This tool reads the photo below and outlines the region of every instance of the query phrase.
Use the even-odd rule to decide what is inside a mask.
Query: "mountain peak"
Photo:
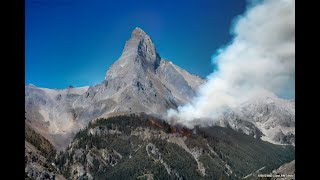
[[[154,45],[151,39],[141,28],[137,27],[132,31],[131,36],[131,37],[126,43],[123,52],[122,51],[122,56],[125,55],[125,56],[132,55],[137,55],[137,54],[141,55],[145,55],[147,53],[151,53],[149,54],[154,55],[156,54],[156,50]]]
[[[132,31],[132,32],[131,36],[134,37],[145,37],[143,36],[147,35],[141,28],[137,27]]]
[[[131,37],[126,43],[122,53],[120,57],[111,67],[108,71],[105,79],[115,77],[123,77],[127,75],[131,76],[134,74],[141,73],[138,71],[155,71],[159,65],[161,58],[157,52],[155,46],[150,38],[141,28],[137,27],[131,32]],[[132,72],[130,73],[128,75],[128,72]]]
[[[31,84],[26,84],[25,87],[33,88],[38,86],[34,86],[36,85],[29,83]]]

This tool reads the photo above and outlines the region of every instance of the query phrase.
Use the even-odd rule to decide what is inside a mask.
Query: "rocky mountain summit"
[[[48,139],[56,148],[63,148],[67,146],[70,141],[72,136],[80,129],[85,127],[90,121],[100,117],[106,117],[114,113],[143,112],[158,114],[164,113],[168,108],[175,108],[188,102],[195,96],[197,88],[206,81],[199,77],[191,74],[175,65],[172,62],[162,59],[158,53],[150,37],[141,28],[135,28],[131,34],[131,38],[126,43],[123,51],[120,57],[109,69],[104,80],[95,86],[75,88],[70,88],[59,90],[36,87],[32,85],[26,85],[25,106],[26,112],[26,116],[31,127]]]
[[[118,60],[109,68],[103,81],[95,86],[85,87],[69,87],[65,89],[54,89],[42,88],[31,85],[26,85],[25,105],[27,122],[31,127],[50,141],[57,149],[63,149],[69,144],[71,139],[79,129],[84,128],[91,121],[100,117],[107,117],[127,113],[136,113],[143,112],[161,115],[171,108],[174,109],[191,101],[200,85],[206,81],[197,76],[191,74],[169,61],[163,59],[158,53],[150,37],[141,28],[135,28],[131,34],[130,38],[126,43],[122,53]],[[227,126],[273,143],[284,144],[294,144],[295,134],[295,113],[294,101],[283,100],[268,92],[266,92],[255,97],[244,103],[240,106],[225,112],[225,113],[216,124],[223,127]]]
[[[31,84],[25,86],[25,118],[26,129],[25,148],[26,178],[33,179],[137,179],[242,179],[247,177],[254,178],[256,173],[267,173],[290,161],[294,160],[295,150],[294,146],[295,142],[295,101],[284,100],[268,92],[261,93],[237,107],[228,109],[224,113],[213,126],[203,127],[195,126],[191,130],[179,124],[169,124],[162,118],[168,109],[175,109],[179,106],[189,103],[197,94],[197,89],[205,83],[204,79],[191,74],[169,61],[162,58],[157,51],[150,37],[140,28],[135,28],[126,44],[120,57],[107,71],[104,80],[100,83],[93,86],[79,87],[70,86],[65,89],[52,89],[37,87]]]

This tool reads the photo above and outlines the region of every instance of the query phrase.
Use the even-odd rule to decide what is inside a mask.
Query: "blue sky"
[[[230,28],[235,17],[245,12],[246,0],[206,0],[195,1],[188,0],[180,1],[166,0],[162,1],[148,0],[125,1],[83,0],[25,0],[25,7],[25,80],[26,84],[33,84],[40,87],[57,88],[64,88],[70,85],[77,87],[96,84],[102,81],[108,69],[120,56],[126,41],[130,38],[131,32],[135,27],[140,27],[151,37],[161,57],[172,61],[179,66],[194,74],[205,77],[213,71],[214,67],[211,62],[211,57],[217,49],[227,44],[232,38]]]

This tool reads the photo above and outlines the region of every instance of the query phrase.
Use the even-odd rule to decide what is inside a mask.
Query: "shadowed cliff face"
[[[195,76],[180,68],[169,61],[162,59],[158,53],[150,37],[141,28],[135,28],[131,34],[130,38],[126,43],[122,53],[118,60],[110,67],[106,74],[104,81],[94,86],[78,88],[70,88],[61,90],[42,88],[30,85],[26,85],[25,107],[26,111],[26,115],[29,119],[28,124],[45,137],[57,148],[62,148],[66,147],[75,133],[80,129],[85,127],[90,121],[99,117],[106,117],[113,114],[117,114],[135,112],[143,112],[157,114],[159,115],[166,112],[170,108],[174,109],[190,101],[194,97],[199,86],[205,82],[199,76]]]

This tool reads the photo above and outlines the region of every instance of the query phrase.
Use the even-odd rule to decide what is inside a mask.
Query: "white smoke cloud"
[[[295,98],[295,0],[266,0],[258,3],[251,7],[241,16],[235,22],[233,30],[234,37],[231,43],[223,49],[220,49],[213,58],[213,62],[217,64],[218,70],[214,72],[207,77],[208,82],[201,87],[198,93],[198,97],[194,98],[192,102],[184,106],[178,108],[178,111],[172,109],[168,111],[168,117],[187,126],[200,123],[208,123],[208,119],[214,119],[220,115],[226,107],[236,107],[241,103],[258,94],[265,91],[271,92],[283,98]]]

